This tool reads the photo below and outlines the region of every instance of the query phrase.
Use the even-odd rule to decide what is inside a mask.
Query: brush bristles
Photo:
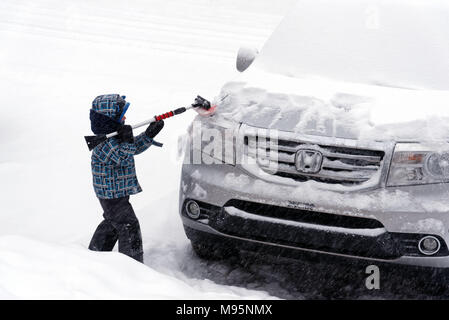
[[[199,115],[204,116],[209,116],[213,115],[216,111],[217,105],[211,105],[211,107],[207,110],[203,108],[195,108],[195,110]]]

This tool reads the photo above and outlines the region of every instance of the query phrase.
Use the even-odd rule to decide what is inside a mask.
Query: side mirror
[[[256,48],[241,47],[238,52],[237,57],[236,63],[236,67],[239,72],[242,72],[246,70],[253,62],[256,58],[259,52]]]

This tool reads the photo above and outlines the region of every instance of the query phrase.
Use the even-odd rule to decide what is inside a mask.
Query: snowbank
[[[91,252],[84,247],[77,245],[64,245],[53,244],[18,236],[1,236],[0,241],[0,299],[177,299],[181,298],[198,299],[260,299],[269,298],[268,294],[234,287],[219,286],[208,280],[199,287],[196,283],[192,285],[154,270],[127,257],[116,252],[108,253]]]

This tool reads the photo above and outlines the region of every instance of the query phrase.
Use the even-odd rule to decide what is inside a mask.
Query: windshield
[[[440,0],[338,0],[300,0],[297,5],[282,22],[267,42],[257,60],[257,65],[267,71],[295,77],[315,76],[338,80],[396,87],[449,90],[449,2]]]

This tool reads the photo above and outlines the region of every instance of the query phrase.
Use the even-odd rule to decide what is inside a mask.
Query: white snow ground
[[[294,0],[245,0],[131,0],[127,1],[111,0],[1,0],[0,5],[0,85],[2,96],[0,104],[0,175],[1,179],[0,246],[0,298],[103,298],[200,299],[271,298],[266,289],[277,285],[247,281],[255,290],[213,282],[203,278],[226,279],[224,284],[239,284],[239,279],[252,276],[235,270],[224,264],[208,264],[195,257],[183,232],[177,209],[180,162],[176,159],[177,137],[182,134],[194,115],[188,114],[169,120],[158,139],[166,144],[163,149],[154,148],[136,158],[138,176],[144,192],[131,198],[143,231],[146,267],[117,253],[95,253],[87,250],[88,241],[101,218],[101,210],[91,185],[90,156],[82,136],[90,134],[88,114],[91,102],[96,95],[106,93],[126,94],[131,104],[127,117],[129,124],[188,103],[198,94],[211,98],[219,93],[220,85],[235,76],[235,55],[240,44],[260,47]]]

